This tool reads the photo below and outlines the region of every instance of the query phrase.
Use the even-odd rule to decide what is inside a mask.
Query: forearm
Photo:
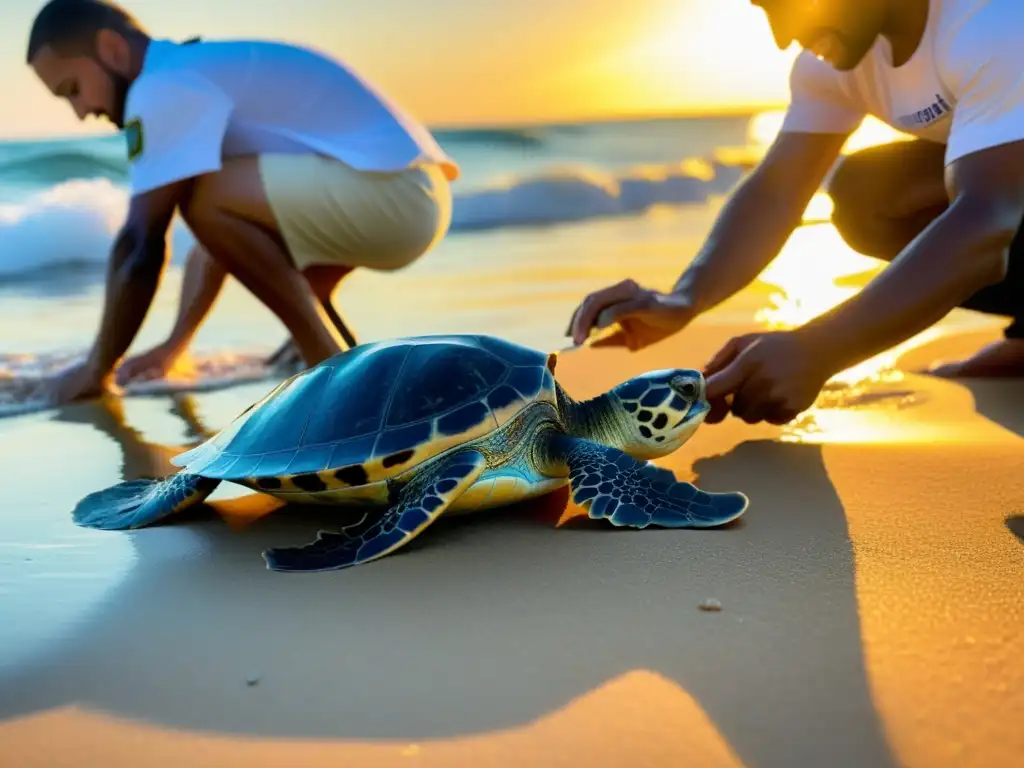
[[[187,347],[214,304],[224,285],[227,274],[227,270],[198,244],[188,254],[183,277],[178,317],[166,343],[180,350]]]
[[[883,272],[857,295],[800,328],[797,332],[831,357],[836,371],[852,366],[925,330],[980,289],[1001,280],[1005,274],[1009,246],[1016,231],[1010,227],[993,224],[986,220],[987,214],[967,204],[954,204],[913,241]]]
[[[112,371],[132,343],[147,314],[159,284],[166,258],[166,247],[164,236],[146,238],[127,227],[119,235],[114,245],[108,270],[107,288],[99,333],[88,362],[98,375],[105,375]]]
[[[704,312],[727,299],[751,283],[776,257],[799,223],[816,186],[808,185],[802,188],[780,187],[769,178],[754,176],[747,179],[723,208],[712,228],[703,247],[676,283],[673,290],[686,296],[699,311]]]

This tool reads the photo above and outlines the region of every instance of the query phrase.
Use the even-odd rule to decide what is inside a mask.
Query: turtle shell
[[[312,492],[366,485],[384,480],[454,446],[485,435],[500,427],[527,405],[540,399],[554,403],[553,356],[490,336],[436,335],[390,340],[362,345],[333,357],[290,378],[238,416],[230,425],[201,445],[172,459],[186,472],[227,480],[242,481],[261,489]]]

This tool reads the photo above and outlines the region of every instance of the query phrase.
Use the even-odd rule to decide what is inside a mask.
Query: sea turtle
[[[207,441],[171,460],[181,470],[163,480],[141,479],[123,482],[85,497],[74,509],[77,524],[106,530],[144,527],[204,500],[224,480],[288,501],[366,506],[362,520],[337,532],[321,531],[313,542],[298,548],[271,548],[262,553],[271,570],[316,571],[348,567],[387,555],[416,537],[441,515],[486,509],[545,494],[569,482],[573,499],[594,518],[629,527],[705,528],[722,525],[740,516],[749,505],[744,493],[705,493],[646,460],[671,453],[691,437],[708,412],[701,372],[687,369],[656,370],[628,380],[596,398],[577,403],[553,378],[556,356],[486,335],[426,335],[362,344],[288,378]]]

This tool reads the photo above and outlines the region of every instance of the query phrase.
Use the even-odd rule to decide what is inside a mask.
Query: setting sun
[[[763,13],[745,0],[564,0],[535,7],[444,0],[426,5],[390,0],[334,6],[315,0],[297,0],[285,5],[257,2],[251,12],[239,17],[233,4],[206,0],[179,0],[176,4],[127,3],[158,36],[179,39],[200,33],[208,37],[270,37],[311,45],[344,58],[418,116],[432,125],[517,123],[639,114],[749,111],[783,105],[788,98],[788,70],[797,50],[780,51],[775,47]],[[0,114],[6,135],[106,131],[98,121],[77,122],[66,105],[42,90],[27,67],[9,64],[5,74],[9,97],[3,101]],[[8,50],[20,50],[34,7],[23,0],[15,0],[0,36]]]
[[[775,46],[763,15],[744,0],[722,0],[713,3],[696,0],[651,0],[646,11],[634,13],[644,21],[621,28],[618,42],[601,50],[582,51],[578,61],[561,73],[560,80],[576,85],[576,98],[597,108],[625,112],[717,112],[773,106],[785,102],[788,91],[788,72],[797,51],[779,51]]]

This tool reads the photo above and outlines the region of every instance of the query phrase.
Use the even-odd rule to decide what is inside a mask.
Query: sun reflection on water
[[[829,380],[814,406],[784,428],[781,440],[796,442],[873,442],[898,440],[935,439],[934,429],[914,430],[914,436],[892,418],[894,413],[923,402],[925,394],[909,382],[907,375],[895,368],[897,362],[908,350],[929,342],[941,335],[941,330],[930,328],[896,346],[838,373]],[[794,233],[777,259],[760,274],[759,280],[776,288],[768,297],[769,303],[755,313],[756,321],[769,330],[783,330],[797,327],[852,297],[885,266],[882,262],[860,255],[848,247],[832,224],[816,223],[801,227]],[[805,211],[805,220],[828,221],[833,203],[826,193],[818,193]]]
[[[874,117],[867,117],[850,136],[843,148],[843,153],[848,154],[872,146],[898,141],[910,140],[911,136],[895,129]],[[755,145],[766,148],[774,141],[782,126],[785,116],[785,110],[772,110],[761,112],[752,118],[748,130],[749,139]]]
[[[832,225],[821,224],[803,227],[794,234],[780,255],[760,276],[761,281],[775,286],[778,290],[770,295],[770,305],[759,310],[754,318],[770,329],[785,329],[799,326],[855,295],[883,266],[879,261],[858,254],[850,249]],[[886,372],[898,376],[889,370],[894,362],[909,349],[931,340],[939,334],[933,329],[929,329],[893,348],[838,373],[832,381],[854,386],[867,378],[875,378]],[[820,198],[826,197],[822,192],[813,200],[809,209],[826,209]]]
[[[934,430],[921,423],[910,431],[905,421],[892,419],[895,412],[921,404],[927,399],[920,387],[912,384],[908,376],[894,367],[906,351],[929,342],[942,334],[933,327],[894,347],[836,374],[829,380],[813,407],[784,428],[781,440],[801,442],[849,442],[934,439]],[[797,327],[850,298],[884,267],[883,262],[860,255],[848,247],[830,221],[833,210],[833,200],[823,191],[813,196],[803,216],[804,225],[791,236],[779,257],[760,275],[760,281],[774,287],[767,305],[757,312],[754,319],[767,329],[782,330]],[[841,151],[845,155],[868,147],[912,138],[876,119],[869,116],[849,138]],[[773,109],[753,117],[749,129],[749,141],[763,153],[778,136],[786,111]]]

